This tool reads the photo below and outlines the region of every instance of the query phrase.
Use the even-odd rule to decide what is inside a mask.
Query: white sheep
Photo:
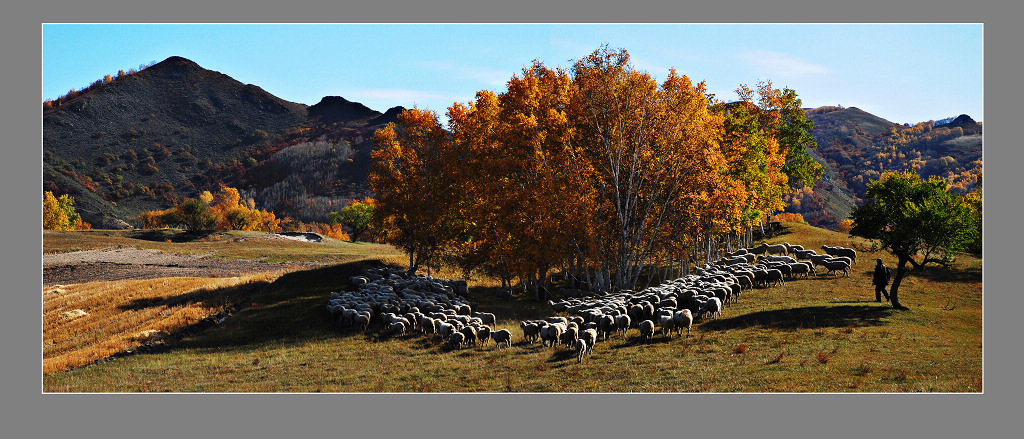
[[[475,327],[471,326],[466,326],[462,328],[461,327],[460,332],[464,333],[465,339],[464,343],[468,345],[477,345],[477,331]]]
[[[586,341],[587,345],[587,353],[590,354],[597,340],[597,331],[593,329],[588,329],[581,332],[578,339]]]
[[[850,258],[855,265],[856,262],[856,251],[853,249],[841,247],[831,247],[823,244],[822,248],[827,254],[835,256],[845,256]]]
[[[501,344],[504,343],[507,347],[511,348],[511,332],[506,329],[500,329],[490,332],[490,338],[496,343],[496,348],[500,349]]]
[[[687,337],[691,336],[690,335],[690,330],[692,325],[693,319],[692,314],[689,309],[685,309],[678,311],[672,316],[675,321],[676,330],[680,332],[681,336],[681,328],[685,327],[687,331]]]
[[[352,323],[361,328],[364,332],[368,329],[370,322],[370,313],[359,313],[355,316]]]
[[[404,336],[406,333],[406,325],[402,322],[392,322],[389,327],[389,331],[392,335],[397,336]]]
[[[675,331],[676,327],[675,323],[674,316],[670,314],[671,315],[661,315],[659,318],[659,323],[661,327],[661,331],[663,335],[668,335]]]
[[[780,284],[785,285],[782,271],[778,269],[767,269],[767,273],[766,282],[770,283],[775,282],[771,285],[776,286]]]
[[[766,248],[766,253],[770,254],[787,255],[787,249],[785,245],[781,244],[777,244],[773,245],[768,245]]]
[[[790,268],[793,277],[795,277],[799,274],[803,274],[805,278],[808,278],[810,274],[814,272],[813,266],[809,263],[803,262],[796,262],[798,263],[788,264]]]
[[[616,316],[616,329],[624,338],[627,332],[631,325],[631,317],[626,314],[621,314]]]
[[[569,326],[560,336],[560,343],[564,345],[568,348],[574,345],[576,341],[579,337],[579,329],[575,326]]]
[[[838,271],[842,271],[846,277],[849,277],[850,266],[847,262],[840,260],[828,260],[824,262],[824,266],[827,270],[826,274],[833,273]],[[839,275],[834,275],[837,277]]]
[[[706,313],[710,315],[710,318],[717,319],[721,314],[722,305],[720,300],[716,297],[710,297],[706,303],[705,306]]]
[[[484,324],[492,326],[496,324],[496,318],[495,314],[491,313],[481,312],[473,312],[473,316],[480,318]]]
[[[465,342],[465,335],[460,332],[451,332],[448,338],[449,344],[456,346],[460,349]]]
[[[578,364],[582,362],[583,357],[588,347],[586,341],[582,339],[578,339],[574,344],[574,347],[577,359]]]
[[[536,322],[521,321],[520,326],[523,331],[525,341],[531,344],[539,339],[540,327]]]
[[[481,326],[477,328],[477,339],[482,346],[485,346],[487,342],[491,336],[491,331],[490,327],[486,326]]]
[[[561,335],[568,327],[555,324],[549,324],[549,325],[542,327],[539,334],[542,342],[542,346],[549,346],[553,347],[557,345]]]
[[[611,332],[616,329],[616,321],[614,316],[610,315],[603,315],[598,323],[598,333],[602,336],[604,340],[607,340]]]
[[[655,330],[655,326],[653,321],[649,320],[643,320],[638,326],[641,338],[649,342],[652,338]]]

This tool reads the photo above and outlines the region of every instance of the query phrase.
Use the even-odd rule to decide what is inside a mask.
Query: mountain
[[[276,188],[277,198],[292,196],[288,191],[305,191],[304,197],[331,205],[342,204],[349,197],[366,193],[365,176],[369,157],[368,132],[394,118],[395,108],[384,114],[340,97],[326,97],[314,106],[285,101],[252,84],[244,84],[224,74],[208,70],[187,59],[175,56],[136,72],[112,78],[43,105],[44,189],[59,194],[71,194],[83,219],[98,228],[122,227],[133,222],[141,211],[167,208],[186,197],[194,197],[203,190],[216,191],[218,183],[249,190],[245,193],[259,200],[260,192]],[[285,179],[272,156],[288,148],[292,157],[305,157],[294,152],[319,141],[340,146],[334,150],[350,151],[346,157],[332,159],[342,172],[339,181],[315,194],[295,185],[280,187]],[[310,205],[309,200],[300,199],[290,203]]]
[[[818,147],[810,151],[812,156],[826,168],[825,176],[811,189],[807,189],[791,196],[786,212],[801,213],[809,224],[836,230],[839,222],[849,217],[849,212],[863,200],[867,184],[879,178],[882,172],[912,170],[926,178],[934,175],[946,179],[953,191],[966,192],[976,189],[977,176],[982,168],[982,125],[966,115],[961,115],[944,124],[936,125],[934,121],[921,122],[913,126],[894,123],[854,107],[830,107],[804,109],[808,117],[816,125],[813,131]]]

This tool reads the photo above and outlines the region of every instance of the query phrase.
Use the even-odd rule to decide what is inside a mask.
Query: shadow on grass
[[[184,348],[214,348],[227,350],[242,349],[249,346],[271,342],[296,344],[313,339],[319,339],[364,333],[358,330],[340,329],[326,311],[326,291],[338,291],[351,288],[349,277],[362,273],[363,268],[384,265],[380,260],[362,260],[322,268],[288,273],[271,282],[255,282],[227,288],[197,291],[164,299],[150,299],[138,300],[121,308],[127,310],[166,305],[172,306],[199,303],[213,307],[221,307],[222,312],[170,334],[168,343],[159,347],[159,352]],[[392,338],[392,335],[383,334],[371,327],[365,336],[374,340]]]
[[[908,277],[915,277],[929,280],[935,282],[979,283],[982,281],[982,268],[949,269],[941,267],[930,266],[920,270],[908,270]],[[895,268],[892,273],[895,275]]]
[[[168,241],[177,243],[198,241],[211,235],[218,232],[214,231],[198,231],[190,232],[173,229],[147,229],[129,234],[128,237],[135,239],[158,242],[166,242]]]
[[[817,306],[757,312],[729,318],[722,318],[704,322],[700,326],[700,330],[711,331],[747,328],[756,326],[781,329],[792,329],[830,327],[865,326],[878,326],[884,324],[881,319],[891,316],[894,310],[890,307],[884,307],[880,305],[857,305]]]

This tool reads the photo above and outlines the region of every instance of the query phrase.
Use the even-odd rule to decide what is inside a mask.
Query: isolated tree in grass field
[[[212,230],[216,224],[217,218],[207,205],[199,199],[188,199],[177,206],[165,212],[161,219],[164,224],[172,224],[179,225],[191,233],[195,233],[208,230]]]
[[[979,226],[974,209],[959,196],[948,191],[946,182],[935,176],[924,182],[919,175],[907,171],[896,173],[886,173],[878,180],[868,184],[865,204],[854,209],[851,214],[854,224],[850,234],[876,240],[872,245],[872,250],[886,250],[898,259],[890,294],[892,304],[895,309],[907,309],[899,303],[898,292],[901,281],[908,273],[908,263],[916,270],[922,270],[926,264],[933,263],[948,266],[956,254],[964,250],[977,237]]]

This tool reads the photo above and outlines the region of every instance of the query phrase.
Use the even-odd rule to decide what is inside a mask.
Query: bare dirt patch
[[[274,263],[257,261],[220,259],[209,255],[184,255],[149,249],[139,249],[128,247],[112,247],[108,248],[62,253],[43,256],[43,280],[44,286],[75,284],[97,281],[112,281],[136,279],[149,279],[163,277],[227,277],[268,272],[290,271],[314,265],[299,263]]]

